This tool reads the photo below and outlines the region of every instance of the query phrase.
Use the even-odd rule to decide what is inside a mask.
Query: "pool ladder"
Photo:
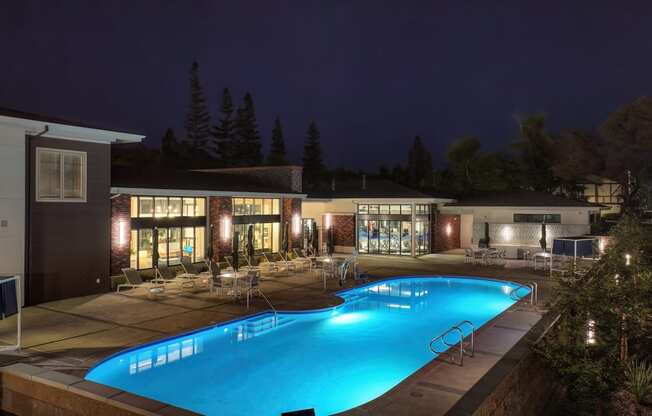
[[[530,282],[523,284],[516,283],[512,283],[517,286],[509,292],[509,297],[517,302],[523,299],[526,296],[521,296],[518,294],[518,290],[523,289],[530,289],[530,301],[531,305],[536,305],[538,302],[538,284],[535,282]]]
[[[445,353],[450,357],[450,362],[463,366],[464,355],[466,355],[472,358],[474,355],[474,339],[475,327],[472,322],[465,320],[453,326],[440,335],[432,339],[429,344],[429,349],[434,353],[440,356]],[[467,325],[471,329],[469,342],[464,342],[465,337],[462,328]],[[447,335],[455,333],[460,337],[455,342],[451,343],[446,339]],[[455,354],[451,351],[455,348],[458,348],[458,360],[455,359]],[[436,347],[438,342],[447,348],[440,350]]]

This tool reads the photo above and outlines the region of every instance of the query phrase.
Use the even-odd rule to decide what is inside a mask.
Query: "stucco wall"
[[[570,208],[566,207],[562,208],[552,207],[530,208],[508,207],[475,207],[471,208],[457,207],[444,207],[441,211],[445,213],[464,214],[468,214],[473,215],[474,222],[505,223],[513,223],[513,214],[539,214],[543,213],[550,214],[561,214],[561,224],[589,224],[589,212],[598,210],[594,208],[574,207]]]
[[[0,257],[0,275],[24,275],[25,227],[25,198],[26,142],[24,129],[0,125]]]

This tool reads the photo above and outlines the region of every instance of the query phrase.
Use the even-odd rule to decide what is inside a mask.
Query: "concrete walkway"
[[[207,291],[170,293],[151,300],[143,290],[131,290],[120,294],[110,293],[70,299],[43,304],[23,309],[23,351],[19,354],[0,355],[0,365],[7,365],[19,361],[80,376],[99,360],[122,349],[187,331],[234,319],[238,317],[268,309],[267,304],[261,299],[254,299],[249,310],[239,301],[210,295]],[[458,372],[459,367],[434,361],[384,396],[358,409],[356,414],[377,414],[383,408],[382,414],[436,414],[435,409],[447,409],[466,391],[538,320],[539,314],[534,311],[514,309],[503,315],[490,325],[486,325],[478,338],[476,357],[469,359],[464,372]],[[404,275],[450,275],[479,276],[520,282],[539,281],[540,299],[547,297],[548,286],[546,276],[531,269],[507,269],[496,266],[477,266],[463,263],[463,257],[455,255],[429,255],[418,259],[397,257],[367,256],[360,257],[360,267],[376,278]],[[307,272],[289,276],[269,278],[262,283],[262,289],[278,310],[299,310],[336,306],[343,301],[332,293],[342,289],[336,281],[330,281],[325,292],[321,280],[315,274]],[[0,322],[0,342],[12,342],[15,330],[15,317]]]

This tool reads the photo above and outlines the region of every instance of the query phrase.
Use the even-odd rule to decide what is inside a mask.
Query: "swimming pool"
[[[495,280],[437,276],[396,278],[377,282],[338,293],[346,302],[336,308],[295,313],[263,313],[121,352],[101,362],[86,375],[87,379],[207,415],[278,415],[286,411],[315,408],[317,415],[329,415],[358,406],[383,394],[434,358],[427,345],[431,339],[463,320],[470,320],[477,329],[516,302],[509,294],[519,285]]]

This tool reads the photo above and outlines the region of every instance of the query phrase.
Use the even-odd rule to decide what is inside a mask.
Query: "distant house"
[[[601,211],[601,215],[610,214],[619,214],[621,210],[622,200],[622,187],[620,183],[610,179],[593,175],[589,175],[582,181],[577,184],[579,189],[579,197],[588,202],[604,205],[608,208]]]

